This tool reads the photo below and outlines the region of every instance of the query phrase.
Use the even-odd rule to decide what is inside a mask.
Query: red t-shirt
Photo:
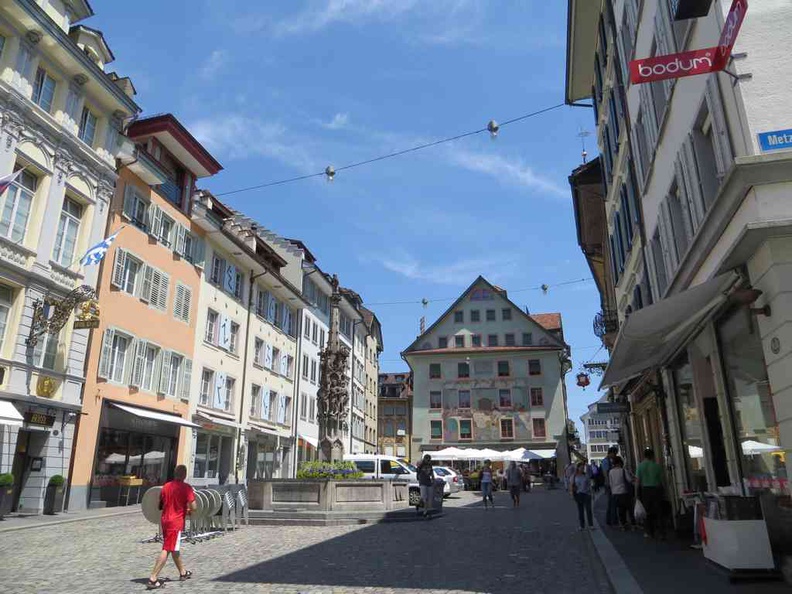
[[[162,511],[161,520],[163,527],[172,527],[180,530],[183,529],[188,505],[195,500],[195,495],[192,487],[183,481],[178,479],[167,482],[162,488],[160,499],[160,506]]]

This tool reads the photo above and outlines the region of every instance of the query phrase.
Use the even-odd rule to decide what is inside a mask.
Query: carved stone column
[[[349,378],[347,374],[347,359],[350,353],[348,348],[341,343],[339,338],[340,324],[340,315],[339,308],[341,300],[338,279],[334,274],[332,281],[333,291],[330,301],[330,326],[327,346],[320,356],[321,377],[318,394],[319,432],[319,447],[320,459],[324,461],[342,461],[344,454],[343,434],[346,427],[349,401]]]

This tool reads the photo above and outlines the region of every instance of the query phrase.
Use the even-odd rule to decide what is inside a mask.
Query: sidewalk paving
[[[123,507],[115,507],[95,509],[72,512],[65,511],[54,515],[17,515],[13,514],[6,516],[0,522],[0,533],[25,529],[45,527],[82,521],[106,518],[136,513],[140,514],[140,504]]]
[[[645,538],[642,530],[625,532],[605,526],[606,500],[603,493],[594,504],[595,519],[599,524],[601,531],[621,558],[643,594],[666,594],[670,592],[718,592],[763,594],[790,593],[790,586],[783,581],[758,581],[730,583],[728,572],[705,558],[702,551],[690,548],[690,543],[672,534],[664,541]],[[621,594],[621,590],[614,584],[617,594]],[[607,563],[607,558],[603,558],[603,563]],[[639,592],[633,589],[624,591]]]

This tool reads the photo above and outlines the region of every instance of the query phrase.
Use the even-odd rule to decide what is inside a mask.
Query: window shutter
[[[706,98],[713,125],[713,138],[716,144],[715,149],[716,164],[718,171],[718,179],[722,183],[731,165],[733,156],[720,93],[720,87],[717,73],[713,73],[708,76],[706,92]]]
[[[658,8],[655,14],[655,37],[657,44],[657,55],[667,55],[674,52],[669,42],[671,38],[665,24],[664,11],[662,5],[658,5]],[[670,95],[673,87],[674,79],[665,79],[662,82],[667,100]]]
[[[262,400],[261,405],[261,418],[263,419],[270,420],[270,416],[271,412],[270,407],[270,390],[268,387],[264,387],[261,391],[261,396]]]
[[[682,164],[682,159],[679,154],[675,162],[675,170],[677,183],[685,227],[685,232],[690,242],[692,240],[698,227],[691,199],[691,193],[688,185],[689,183]]]
[[[644,129],[646,133],[648,148],[650,154],[647,159],[648,164],[652,161],[651,155],[653,154],[657,141],[657,137],[658,131],[650,88],[648,84],[640,85],[641,103],[644,109],[643,118]]]
[[[135,200],[134,189],[132,184],[126,184],[124,193],[123,212],[124,217],[128,219],[132,219],[134,215],[134,206]]]
[[[184,256],[185,243],[186,235],[186,227],[178,223],[174,225],[175,234],[174,251],[177,255]]]
[[[205,264],[205,245],[204,241],[196,236],[193,236],[192,241],[192,260],[194,265],[200,268],[204,268]]]
[[[218,346],[226,350],[229,350],[231,343],[230,318],[225,314],[221,314],[220,318],[219,337],[219,342]]]
[[[126,251],[120,248],[116,248],[115,253],[115,258],[113,272],[111,280],[111,285],[121,289],[123,285],[125,264],[127,255]]]
[[[265,344],[264,366],[269,369],[273,369],[273,349],[271,344]]]
[[[664,200],[660,206],[660,220],[661,242],[663,246],[666,268],[669,274],[669,278],[673,277],[677,264],[676,246],[674,241],[670,219],[671,219],[669,210],[668,201]]]
[[[149,221],[148,228],[148,234],[156,237],[160,230],[162,213],[160,208],[156,205],[152,204],[148,210],[148,217]]]
[[[174,309],[174,313],[177,318],[189,324],[191,305],[191,290],[183,285],[178,284],[177,288]]]
[[[226,374],[223,372],[216,372],[215,377],[215,385],[214,392],[215,392],[213,404],[214,408],[224,410],[226,398],[225,399],[226,387]]]
[[[288,361],[287,354],[283,353],[280,358],[280,374],[284,376],[288,375],[287,374],[288,368]]]
[[[128,343],[126,354],[124,361],[123,382],[126,385],[131,385],[133,372],[136,359],[136,352],[139,341],[135,338],[131,338]]]
[[[285,424],[285,418],[286,398],[285,394],[278,394],[278,413],[277,422],[280,424]]]
[[[190,389],[192,370],[192,359],[185,359],[183,363],[183,374],[181,380],[180,392],[179,393],[181,399],[186,400],[190,400]]]
[[[130,382],[130,386],[141,387],[145,361],[145,355],[147,348],[147,342],[144,340],[138,340],[136,343],[136,350],[134,354],[134,363]]]
[[[154,269],[145,264],[143,272],[143,280],[140,291],[140,299],[146,302],[150,302],[152,297],[153,277]]]
[[[696,218],[696,227],[700,226],[706,212],[706,208],[704,204],[700,186],[693,144],[692,131],[683,143],[680,161],[687,184],[689,196],[691,201]]]
[[[274,324],[276,320],[277,308],[277,300],[270,293],[268,303],[268,309],[267,318],[269,322]]]
[[[107,379],[109,375],[110,366],[112,355],[112,346],[114,338],[114,330],[110,328],[105,330],[103,340],[100,359],[97,374],[99,378]]]
[[[232,295],[236,293],[236,288],[237,270],[235,266],[230,263],[226,265],[223,278],[223,287],[226,291]]]
[[[159,295],[161,291],[162,277],[161,272],[157,270],[152,268],[151,279],[150,299],[149,300],[151,305],[155,307],[159,307]]]
[[[159,349],[156,355],[154,364],[154,368],[151,383],[151,389],[156,391],[161,378],[164,353],[163,349]]]
[[[163,310],[167,312],[167,303],[169,291],[169,275],[164,273],[160,273],[160,289],[158,301],[158,307]]]
[[[171,351],[163,350],[162,353],[162,361],[158,393],[163,394],[167,394],[168,382],[170,373],[171,361]]]

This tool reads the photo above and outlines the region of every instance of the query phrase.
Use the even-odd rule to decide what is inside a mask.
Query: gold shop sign
[[[99,327],[99,318],[100,310],[98,302],[93,298],[78,305],[76,314],[76,318],[73,327],[75,329],[94,329]]]

